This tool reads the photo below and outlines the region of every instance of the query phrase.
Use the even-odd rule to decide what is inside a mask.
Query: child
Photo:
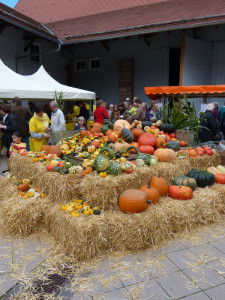
[[[21,142],[22,138],[20,133],[18,132],[14,132],[12,136],[13,142],[10,147],[9,151],[9,155],[11,155],[13,153],[17,153],[18,150],[22,150],[25,149],[26,151],[26,143],[23,143]]]
[[[129,112],[131,116],[135,116],[137,111],[137,107],[138,109],[136,102],[134,102],[132,107],[129,111]]]

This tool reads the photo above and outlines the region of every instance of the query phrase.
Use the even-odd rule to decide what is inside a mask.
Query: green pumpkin
[[[103,152],[106,151],[108,153],[113,150],[110,149],[105,147],[106,148],[102,148],[98,156],[94,161],[93,168],[99,172],[101,172],[105,171],[110,167],[111,163],[108,157],[104,156]]]
[[[135,149],[137,153],[137,155],[136,159],[142,159],[145,163],[146,165],[150,165],[149,164],[151,157],[151,155],[149,154],[141,153],[138,148],[137,148],[133,146],[129,147],[126,151],[128,152],[133,149]]]
[[[107,119],[106,119],[103,124],[101,128],[101,131],[104,135],[108,130],[113,129],[113,123],[111,122]]]
[[[121,132],[121,134],[123,138],[127,143],[131,143],[133,141],[134,137],[133,133],[128,129],[125,127],[124,127]]]
[[[187,175],[187,177],[194,178],[196,180],[198,188],[199,187],[204,187],[213,185],[215,182],[215,178],[214,174],[201,169],[192,169]]]
[[[197,185],[197,183],[195,179],[190,177],[184,176],[181,176],[177,177],[173,180],[172,185],[180,186],[184,186],[189,187],[194,191],[196,189]]]
[[[53,172],[60,172],[61,168],[59,166],[55,166],[53,169]]]
[[[121,173],[121,168],[119,163],[118,162],[114,162],[112,163],[111,163],[110,167],[104,172],[108,173],[106,174],[117,175]]]
[[[142,129],[144,129],[144,127],[149,126],[149,127],[152,126],[152,123],[148,121],[142,121]]]
[[[100,215],[100,210],[96,209],[93,211],[94,216],[95,215]]]
[[[166,133],[173,133],[175,130],[175,128],[173,124],[170,124],[164,123],[160,126],[160,130],[164,131]]]
[[[170,141],[169,143],[168,141],[167,148],[174,150],[176,152],[180,150],[180,145],[178,141]]]
[[[69,173],[69,169],[67,167],[63,167],[61,170],[61,174],[63,174],[64,175]]]

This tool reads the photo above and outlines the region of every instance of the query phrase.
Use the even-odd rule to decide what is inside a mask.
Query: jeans
[[[24,138],[25,140],[26,146],[26,150],[29,151],[30,151],[29,138],[29,136],[28,136]]]

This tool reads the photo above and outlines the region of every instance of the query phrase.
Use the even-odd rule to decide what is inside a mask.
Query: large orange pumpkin
[[[152,203],[154,204],[158,202],[160,197],[159,191],[155,188],[154,187],[150,187],[150,185],[143,185],[145,186],[141,186],[140,189],[142,191],[147,194],[147,199],[151,201],[150,205]]]
[[[130,123],[128,121],[124,120],[118,120],[114,123],[113,127],[113,131],[118,131],[116,130],[123,131],[121,130],[125,127],[130,130]]]
[[[49,146],[49,145],[42,145],[40,151],[45,151],[47,154],[47,150]]]
[[[174,150],[165,148],[166,149],[160,148],[158,148],[154,153],[154,154],[158,159],[159,161],[168,162],[173,162],[176,158],[176,152]]]
[[[139,150],[141,153],[152,154],[153,154],[155,150],[152,146],[148,145],[141,145],[140,147],[139,145]]]
[[[94,124],[90,124],[90,127],[89,125],[88,130],[91,131],[89,132],[93,134],[97,132],[98,133],[102,132],[101,131],[102,124],[98,123],[92,123]]]
[[[81,130],[80,133],[81,138],[82,138],[87,135],[88,135],[88,131],[84,130]]]
[[[170,197],[172,197],[174,199],[187,200],[192,198],[193,196],[193,190],[189,187],[185,186],[181,186],[171,185],[168,190]]]
[[[136,141],[137,142],[140,136],[145,133],[142,129],[138,128],[134,128],[132,131],[132,132],[134,136],[134,141]]]
[[[117,140],[117,138],[115,134],[111,133],[108,135],[109,140],[113,143],[115,143]]]
[[[150,146],[154,147],[156,143],[156,139],[154,135],[150,133],[145,133],[143,134],[139,137],[138,142],[139,146],[146,145],[146,146]]]
[[[147,197],[146,193],[143,192],[143,191],[135,189],[130,189],[126,190],[120,195],[119,200],[119,206],[122,211],[126,213],[138,213],[142,212],[146,210],[148,206]]]
[[[48,155],[49,154],[55,154],[59,157],[61,157],[61,150],[59,146],[53,145],[43,145],[40,150],[41,151],[46,151]]]
[[[165,196],[167,194],[168,190],[168,185],[165,179],[159,176],[156,176],[152,178],[149,183],[150,186],[153,187],[159,191],[160,196]]]

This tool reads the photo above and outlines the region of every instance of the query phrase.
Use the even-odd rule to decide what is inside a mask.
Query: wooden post
[[[207,94],[204,94],[203,97],[203,103],[206,104],[207,102]]]

